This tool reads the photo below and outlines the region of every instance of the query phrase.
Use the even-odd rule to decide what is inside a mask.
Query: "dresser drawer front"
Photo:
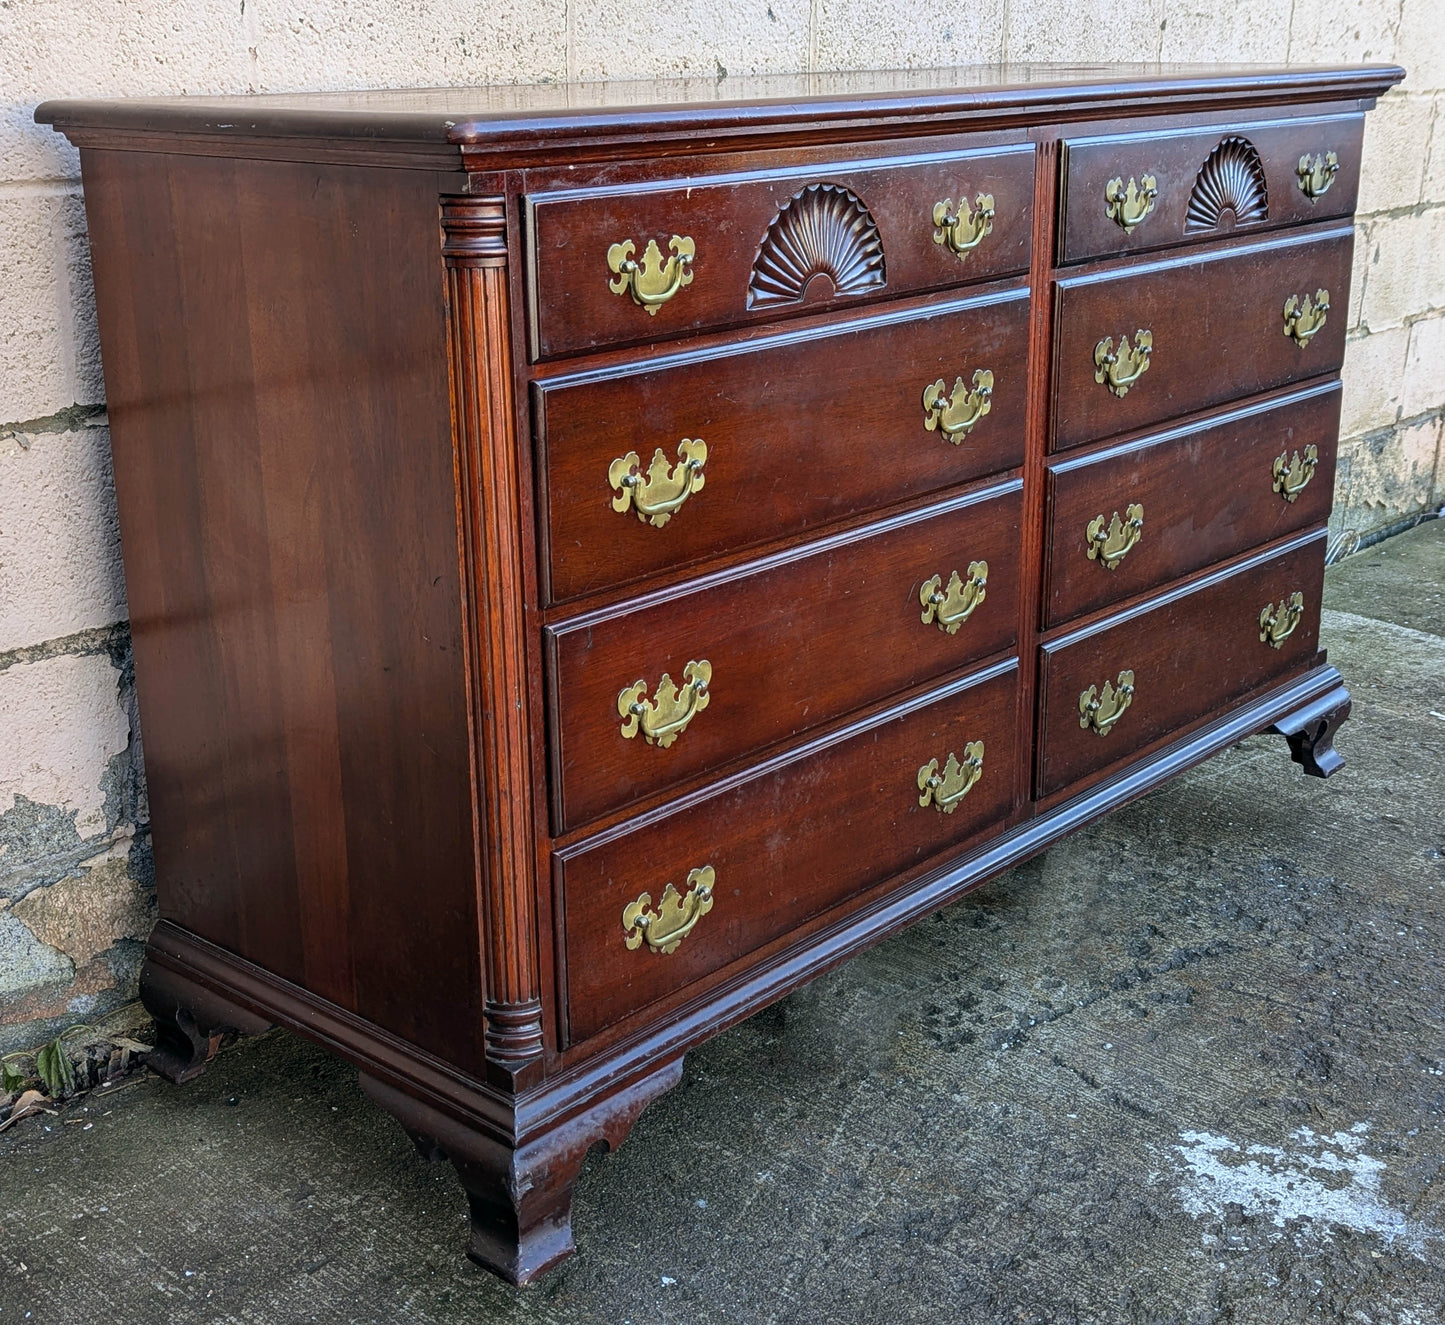
[[[1037,793],[1044,798],[1102,771],[1275,680],[1310,667],[1316,658],[1326,535],[1322,529],[1092,627],[1044,646],[1042,653],[1043,718]],[[1116,703],[1121,674],[1133,673],[1133,694],[1126,706]],[[1092,688],[1099,707],[1085,726],[1081,704]],[[1277,648],[1260,636],[1265,629],[1282,638]],[[1299,612],[1291,614],[1290,598],[1301,594]],[[1262,626],[1261,613],[1268,609],[1273,623]]]
[[[1346,226],[1062,280],[1057,283],[1056,309],[1057,345],[1053,427],[1056,450],[1153,425],[1166,419],[1340,369],[1344,351],[1353,232]],[[1321,323],[1313,305],[1320,290],[1328,294],[1328,308]],[[1146,357],[1136,355],[1141,331],[1152,337],[1152,353]],[[1286,330],[1291,324],[1304,339],[1302,344]]]
[[[769,171],[673,182],[658,186],[542,193],[527,198],[530,242],[529,284],[534,357],[546,359],[605,346],[655,341],[690,331],[751,323],[805,311],[989,279],[1027,270],[1030,255],[1034,148],[1026,145],[905,157],[887,162],[843,162],[807,170]],[[980,194],[994,199],[987,231],[961,256],[935,241],[934,208],[948,199],[961,224],[948,233],[966,229]],[[631,242],[632,251],[609,259],[612,246]],[[642,271],[613,271],[619,261],[639,263]],[[656,243],[656,259],[648,263],[648,243]]]
[[[858,896],[874,885],[1000,828],[1012,808],[1016,763],[1016,662],[972,679],[941,686],[935,694],[778,760],[722,791],[655,814],[557,859],[564,901],[566,1003],[570,1037],[576,1041],[784,936],[816,915]],[[670,883],[680,897],[670,925],[686,924],[698,904],[687,882],[690,872],[712,868],[711,905],[671,952],[656,951],[645,939],[629,950],[624,910],[647,893],[651,910],[663,924],[662,900]],[[962,765],[973,749],[981,761],[976,778],[945,813],[934,804],[920,805],[920,776],[934,759],[946,771],[950,753]]]
[[[1336,379],[1091,456],[1055,461],[1050,467],[1046,624],[1051,626],[1149,590],[1328,519],[1332,498],[1341,391]],[[1143,521],[1136,538],[1128,526],[1133,513]]]
[[[557,821],[566,830],[910,687],[1012,647],[1017,637],[1021,485],[1014,481],[817,543],[766,563],[584,617],[548,630],[549,686],[556,738]],[[941,608],[957,621],[952,632],[922,620],[921,588],[936,575],[940,594],[952,582],[956,589]],[[619,696],[637,681],[645,684],[631,702],[655,707],[629,724],[620,716]],[[705,692],[684,681],[693,662],[711,667]],[[987,564],[982,600],[968,587],[978,564]],[[672,702],[661,679],[666,673],[679,692]]]
[[[539,484],[544,495],[551,600],[559,602],[651,574],[680,570],[706,557],[807,530],[824,522],[895,503],[1023,464],[1029,293],[1015,290],[795,334],[789,333],[635,368],[545,381],[537,385]],[[971,386],[980,371],[992,375],[987,414],[951,439],[923,407],[924,389],[936,381]],[[645,477],[659,449],[671,469],[649,502],[639,503],[612,478]],[[696,493],[676,467],[686,439],[703,439],[706,449]]]
[[[1349,114],[1163,133],[1132,133],[1065,140],[1063,211],[1060,230],[1060,261],[1067,262],[1212,240],[1245,230],[1268,229],[1351,215],[1358,195],[1364,115]]]

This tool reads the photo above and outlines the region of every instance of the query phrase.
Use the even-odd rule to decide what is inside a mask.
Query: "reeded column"
[[[474,811],[483,899],[481,941],[486,981],[485,1040],[489,1080],[514,1092],[539,1076],[543,1046],[533,867],[534,851],[518,485],[507,272],[506,211],[504,198],[443,198],[441,215],[447,283],[454,438],[458,463],[458,508],[467,614],[467,661],[474,770]]]

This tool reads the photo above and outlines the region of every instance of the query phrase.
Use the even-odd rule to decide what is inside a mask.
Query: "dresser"
[[[540,87],[48,103],[36,113],[81,148],[162,917],[149,940],[141,993],[159,1028],[150,1066],[179,1083],[202,1071],[223,1033],[283,1025],[344,1057],[426,1156],[451,1160],[470,1200],[472,1258],[523,1283],[571,1252],[570,1192],[589,1148],[619,1144],[643,1107],[679,1079],[686,1050],[1131,798],[1253,732],[1276,731],[1306,774],[1329,776],[1350,696],[1317,644],[1365,113],[1398,68],[1108,67],[1027,67]]]

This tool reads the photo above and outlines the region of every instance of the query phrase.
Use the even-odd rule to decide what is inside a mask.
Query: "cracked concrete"
[[[530,1291],[511,1290],[462,1261],[463,1197],[448,1167],[420,1163],[399,1127],[363,1100],[351,1069],[281,1032],[234,1046],[184,1089],[142,1077],[0,1136],[0,1322],[89,1323],[101,1301],[110,1322],[632,1322],[906,1322],[1274,1325],[1309,1320],[1425,1325],[1445,1314],[1445,980],[1445,602],[1445,522],[1434,521],[1330,571],[1324,639],[1357,699],[1338,742],[1348,764],[1328,783],[1304,779],[1277,738],[1253,737],[694,1052],[680,1087],[649,1110],[618,1154],[590,1162],[576,1193],[579,1256]]]

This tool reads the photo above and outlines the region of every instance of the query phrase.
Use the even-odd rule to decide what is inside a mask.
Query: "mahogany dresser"
[[[688,1048],[1089,821],[1252,732],[1280,732],[1306,773],[1327,777],[1350,696],[1317,644],[1365,112],[1399,68],[1027,67],[713,81],[48,104],[36,113],[81,147],[161,902],[141,985],[160,1032],[152,1066],[179,1082],[201,1072],[221,1032],[284,1025],[345,1057],[426,1153],[451,1159],[471,1200],[471,1256],[518,1282],[568,1255],[570,1190],[590,1146],[618,1144],[646,1103],[677,1081]]]

